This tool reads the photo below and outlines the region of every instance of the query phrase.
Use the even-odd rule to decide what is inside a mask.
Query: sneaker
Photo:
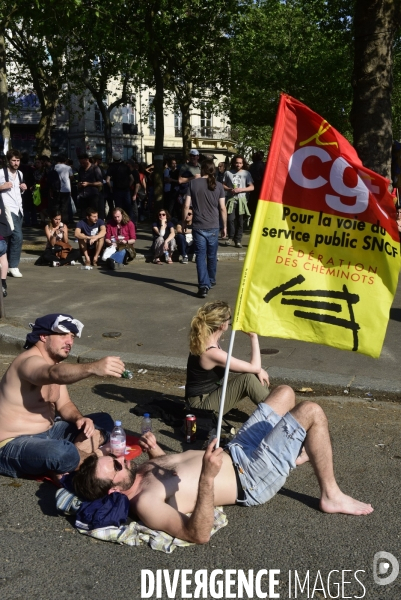
[[[216,282],[211,282],[210,284],[211,288],[215,286],[216,286]]]
[[[4,287],[2,287],[3,298],[4,297],[6,297],[8,292],[7,293],[7,289]]]
[[[20,278],[18,277],[23,277],[23,276],[19,270],[19,268],[9,268],[8,270],[8,274],[14,277]]]
[[[231,246],[232,244],[232,240],[228,238],[225,242],[225,246]]]
[[[200,288],[199,288],[197,296],[201,298],[206,298],[206,297],[208,293],[208,288],[206,287],[202,287]]]
[[[188,256],[183,256],[182,260],[182,264],[188,264]]]
[[[242,248],[242,244],[240,242],[236,242],[235,245],[236,248]]]
[[[117,262],[113,259],[112,258],[108,258],[106,261],[106,264],[109,269],[114,270],[121,269],[123,265],[122,264]]]
[[[71,266],[75,266],[77,263],[78,265],[77,261],[72,260],[70,263]]]
[[[60,262],[54,261],[53,260],[52,266],[54,267],[58,267],[60,266]]]

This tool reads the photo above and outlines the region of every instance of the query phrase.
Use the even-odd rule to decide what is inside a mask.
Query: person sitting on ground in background
[[[104,239],[106,232],[105,222],[98,218],[98,214],[96,210],[89,207],[86,211],[86,219],[82,220],[78,222],[75,231],[75,236],[78,240],[81,254],[84,258],[85,266],[91,266],[91,257],[94,266],[97,266],[98,259],[104,243]]]
[[[81,336],[83,324],[70,315],[54,313],[38,318],[26,338],[25,349],[9,366],[0,383],[0,474],[13,477],[51,473],[57,476],[77,469],[82,460],[108,439],[107,432],[113,427],[111,418],[103,413],[94,416],[95,422],[87,416],[83,416],[71,400],[66,386],[94,375],[100,377],[110,376],[119,378],[125,370],[124,363],[117,357],[107,357],[88,364],[64,363],[71,351],[75,338]],[[55,422],[56,413],[62,418]],[[95,423],[100,429],[95,429]]]
[[[74,265],[80,258],[80,249],[74,249],[70,246],[68,236],[68,227],[62,223],[61,218],[62,218],[60,210],[53,210],[50,214],[50,218],[49,222],[45,227],[45,233],[47,240],[46,248],[41,258],[43,261],[52,266],[61,266],[69,264]]]
[[[188,254],[193,254],[194,250],[193,249],[192,221],[193,213],[191,207],[184,221],[179,222],[176,227],[176,241],[180,255],[182,256],[181,264],[188,264]]]
[[[191,408],[198,408],[211,410],[218,414],[220,403],[223,380],[227,359],[227,353],[221,349],[219,342],[222,335],[228,330],[231,319],[231,311],[229,305],[224,301],[208,302],[199,309],[191,321],[190,334],[190,352],[187,364],[187,376],[185,390],[185,402]],[[269,396],[269,377],[267,373],[261,366],[261,361],[258,337],[255,333],[249,333],[251,344],[251,358],[249,362],[231,357],[230,364],[230,370],[238,374],[228,380],[224,410],[224,414],[236,407],[241,399],[248,397],[256,404],[264,401]]]
[[[226,448],[216,448],[217,439],[213,439],[206,451],[194,450],[168,455],[159,447],[152,432],[147,432],[140,440],[141,447],[147,451],[150,460],[138,466],[126,463],[124,457],[100,456],[94,454],[86,459],[74,476],[73,483],[76,494],[80,497],[92,501],[115,492],[125,494],[129,499],[131,512],[148,528],[166,532],[172,537],[200,544],[209,542],[213,526],[215,506],[237,504],[248,507],[261,505],[270,500],[283,486],[292,469],[310,460],[320,488],[320,508],[323,512],[353,515],[367,515],[373,512],[372,506],[356,500],[342,492],[334,478],[333,455],[327,419],[320,406],[312,402],[303,402],[295,406],[295,394],[289,386],[278,386],[268,399],[261,403]]]
[[[113,210],[112,219],[107,223],[105,240],[106,252],[107,248],[114,248],[115,251],[107,258],[108,266],[114,269],[114,263],[126,264],[135,257],[134,245],[136,240],[136,235],[135,226],[127,214],[123,209],[117,207]]]
[[[233,241],[238,249],[242,247],[241,241],[243,233],[244,223],[244,218],[250,218],[250,213],[248,207],[248,193],[254,190],[254,186],[252,178],[248,170],[248,165],[243,157],[239,155],[234,155],[231,161],[231,169],[226,171],[223,186],[226,192],[228,192],[227,201],[227,218],[228,238],[225,245],[230,246]]]
[[[158,214],[158,220],[153,225],[153,237],[154,239],[153,244],[154,256],[153,263],[157,264],[161,264],[160,257],[164,255],[167,264],[172,264],[172,254],[176,248],[175,233],[174,225],[171,221],[170,214],[165,210],[161,209]]]

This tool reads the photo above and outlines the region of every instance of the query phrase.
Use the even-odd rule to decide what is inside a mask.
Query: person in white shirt
[[[22,228],[23,217],[22,194],[26,191],[27,187],[23,180],[22,174],[18,169],[21,158],[21,153],[17,150],[10,149],[6,155],[8,167],[4,169],[0,169],[0,190],[5,207],[10,212],[14,228],[8,242],[8,273],[14,277],[23,277],[18,267],[20,260],[23,239]]]
[[[71,200],[71,183],[74,177],[73,172],[70,166],[66,164],[67,156],[63,155],[59,155],[57,159],[57,164],[54,166],[54,170],[58,173],[60,180],[60,191],[53,194],[53,203],[52,201],[53,208],[61,211],[62,219],[63,223],[68,223],[70,221],[69,214],[69,207]]]

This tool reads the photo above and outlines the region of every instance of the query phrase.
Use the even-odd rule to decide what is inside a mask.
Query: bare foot
[[[295,464],[298,466],[299,466],[310,460],[308,455],[305,449],[305,447],[303,447],[300,454],[296,460]]]
[[[339,492],[330,498],[322,497],[320,501],[320,507],[323,512],[330,513],[338,513],[354,515],[367,515],[373,512],[373,507],[369,504],[364,503],[356,500],[351,497],[344,494],[339,489]]]

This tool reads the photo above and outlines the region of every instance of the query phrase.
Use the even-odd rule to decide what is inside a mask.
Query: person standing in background
[[[223,222],[223,233],[226,234],[227,217],[224,190],[222,184],[216,181],[216,169],[212,160],[204,160],[201,166],[201,176],[190,181],[188,190],[183,209],[183,221],[185,222],[192,205],[194,252],[196,256],[196,262],[198,278],[198,297],[205,298],[210,288],[216,285],[217,256],[219,229],[219,212]]]
[[[18,268],[21,254],[23,239],[22,227],[23,217],[22,194],[26,191],[27,187],[23,180],[23,175],[19,169],[21,154],[18,150],[11,150],[6,153],[8,166],[0,170],[0,189],[5,208],[11,215],[13,229],[8,242],[8,273],[14,277],[20,278],[22,275]]]
[[[254,190],[254,186],[252,177],[248,170],[248,165],[243,157],[239,155],[234,155],[231,161],[231,169],[226,171],[223,185],[228,194],[227,202],[228,226],[228,238],[226,242],[226,246],[230,246],[234,241],[236,248],[243,248],[241,243],[244,224],[244,215],[248,218],[251,216],[248,208],[248,193]]]

